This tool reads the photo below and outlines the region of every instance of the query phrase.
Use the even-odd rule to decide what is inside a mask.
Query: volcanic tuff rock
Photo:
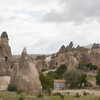
[[[99,68],[100,66],[100,45],[95,43],[94,43],[91,50],[90,55],[90,62],[93,63],[93,64],[98,66]]]
[[[59,53],[63,53],[66,52],[66,49],[64,45],[62,45],[59,51]]]
[[[0,46],[0,76],[11,76],[13,72],[13,61],[10,47],[8,41],[8,39],[9,41],[8,36],[6,32],[3,32],[1,36],[1,38],[0,43],[1,41]]]
[[[45,57],[46,58],[43,54],[43,56],[37,56],[36,61],[35,59],[35,64],[38,71],[40,72],[42,69],[47,70],[48,68],[47,64],[46,63]]]
[[[7,76],[0,76],[0,90],[7,90],[8,84],[9,86],[10,82],[11,77]]]
[[[13,76],[11,78],[11,85],[15,85],[18,89],[18,90],[29,91],[38,92],[42,91],[42,87],[39,79],[39,75],[36,68],[35,69],[35,65],[32,60],[27,53],[25,47],[23,51],[24,52],[22,52],[20,60],[18,64],[16,64],[16,65]]]
[[[91,49],[90,48],[88,49],[84,47],[79,46],[79,45],[75,48],[74,49],[72,41],[69,45],[69,46],[66,47],[66,52],[61,53],[60,51],[58,54],[58,65],[63,64],[67,64],[65,65],[69,68],[68,69],[77,67],[79,63],[79,62],[83,61],[87,63],[93,63],[93,64],[98,66],[99,68],[100,66],[100,44],[96,43],[98,44],[94,43]],[[64,45],[63,48],[65,47]]]

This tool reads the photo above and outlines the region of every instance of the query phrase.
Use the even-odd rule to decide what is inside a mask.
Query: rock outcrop
[[[10,82],[11,77],[7,76],[0,76],[0,90],[7,90],[8,84],[9,86]]]
[[[16,64],[16,65],[13,76],[11,78],[11,85],[15,85],[16,86],[18,90],[25,91],[39,92],[43,90],[42,89],[41,83],[39,79],[39,75],[35,66],[35,65],[30,57],[27,53],[25,47],[23,51],[24,52],[22,52],[20,60],[18,64]]]
[[[90,55],[90,62],[93,63],[93,64],[98,66],[99,68],[100,66],[100,48],[99,44],[94,43],[91,50]]]
[[[66,51],[66,49],[64,45],[62,45],[59,51],[59,53],[65,53]]]
[[[40,72],[42,70],[47,70],[48,68],[47,64],[46,63],[46,59],[45,61],[46,57],[44,55],[42,56],[37,56],[36,61],[35,59],[35,64],[38,71]]]
[[[11,76],[13,72],[13,61],[10,47],[8,41],[8,39],[9,41],[8,36],[6,32],[3,32],[1,36],[1,40],[0,41],[1,41],[0,48],[0,76]]]

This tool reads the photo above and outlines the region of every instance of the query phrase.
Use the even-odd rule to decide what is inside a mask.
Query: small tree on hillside
[[[96,77],[96,84],[99,85],[100,85],[100,69],[99,69],[97,74]]]
[[[86,64],[84,61],[82,61],[78,64],[78,68],[83,70],[85,68]]]
[[[48,72],[47,76],[48,76],[54,79],[59,79],[59,77],[56,72],[51,71],[49,72]]]
[[[81,74],[80,82],[80,86],[81,88],[83,83],[85,87],[86,85],[87,87],[87,80],[86,79],[87,75],[85,74]]]
[[[69,84],[70,86],[70,88],[74,88],[78,87],[78,85],[80,82],[80,78],[81,78],[79,73],[77,73],[79,72],[73,69],[72,70],[66,71],[64,74],[65,80],[66,78],[66,84]]]
[[[56,72],[59,77],[59,78],[63,78],[63,76],[64,72],[68,69],[66,69],[66,65],[64,64],[60,65],[60,66],[56,71]]]
[[[54,87],[54,85],[53,78],[52,78],[49,76],[44,76],[44,74],[42,73],[40,73],[39,76],[43,89],[43,91],[48,92],[48,90],[55,88]]]

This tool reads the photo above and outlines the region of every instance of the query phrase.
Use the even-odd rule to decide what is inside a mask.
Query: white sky
[[[96,42],[96,43],[100,43],[100,0],[0,0],[0,32],[1,34],[4,30],[8,33],[10,41],[10,44],[12,51],[13,54],[21,54],[23,48],[26,47],[29,54],[45,54],[57,52],[61,46],[62,45],[64,44],[65,46],[69,44],[70,41],[73,41],[75,46],[80,45],[87,45]]]

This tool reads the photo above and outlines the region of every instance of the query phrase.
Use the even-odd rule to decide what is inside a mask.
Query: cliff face
[[[66,47],[66,51],[63,45],[62,47],[61,47],[58,53],[58,66],[61,64],[66,64],[67,68],[69,69],[77,67],[80,61],[83,61],[87,63],[93,63],[93,64],[98,66],[99,68],[100,66],[100,45],[98,44],[96,44],[94,43],[91,49],[89,49],[82,47],[78,46],[75,48],[74,49],[72,41],[69,45],[69,46]]]
[[[90,62],[93,63],[93,64],[98,66],[99,68],[100,66],[100,48],[99,44],[96,44],[94,43],[90,53]]]
[[[39,72],[44,69],[45,70],[49,69],[48,68],[47,63],[46,65],[46,61],[45,58],[46,60],[45,56],[37,56],[36,60],[35,58],[35,63],[36,67]]]
[[[66,48],[63,44],[59,50],[59,52],[55,54],[51,55],[51,59],[47,62],[45,60],[45,62],[47,65],[48,69],[52,69],[54,67],[58,67],[62,64],[66,64],[68,70],[69,69],[74,68],[78,66],[79,62],[83,61],[87,63],[93,63],[93,64],[98,66],[99,68],[100,66],[100,48],[99,44],[95,44],[95,42],[91,49],[88,49],[84,47],[79,46],[79,44],[75,49],[73,46],[73,42],[71,42],[68,47],[67,45]],[[38,64],[37,67],[38,68],[39,68]],[[39,67],[42,68],[44,67]],[[41,65],[41,62],[40,63]]]

